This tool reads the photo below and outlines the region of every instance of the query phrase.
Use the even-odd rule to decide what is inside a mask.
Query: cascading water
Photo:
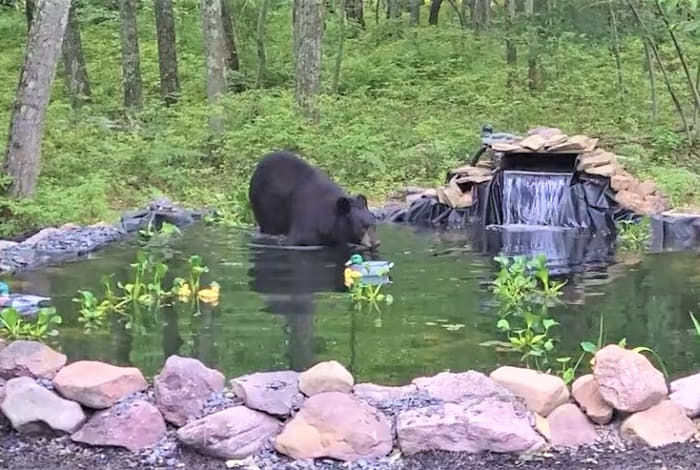
[[[561,206],[571,178],[571,173],[550,173],[519,171],[503,171],[502,204],[503,224],[510,225],[538,225],[557,226],[561,225]]]

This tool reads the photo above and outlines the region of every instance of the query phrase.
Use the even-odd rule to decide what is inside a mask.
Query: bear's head
[[[376,221],[375,217],[369,210],[366,197],[361,194],[354,197],[342,196],[337,199],[336,206],[336,221],[334,229],[334,234],[340,243],[347,243],[364,246],[368,248],[373,248],[379,245],[379,241],[376,238]]]

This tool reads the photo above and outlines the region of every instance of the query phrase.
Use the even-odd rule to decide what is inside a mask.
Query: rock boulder
[[[581,408],[593,423],[604,425],[609,423],[612,419],[613,413],[613,408],[605,401],[600,393],[599,387],[597,382],[592,374],[587,374],[576,379],[572,386],[572,395]]]
[[[627,439],[643,443],[652,447],[661,447],[669,444],[686,442],[695,434],[696,428],[692,421],[686,416],[682,408],[669,400],[665,400],[648,409],[634,414],[624,421],[620,429],[621,435]]]
[[[38,384],[32,379],[28,377],[19,377],[10,380],[6,383],[3,392],[4,396],[0,405],[0,409],[15,429],[21,432],[29,433],[42,431],[47,427],[55,431],[70,433],[79,428],[85,421],[86,417],[79,404],[62,398]]]
[[[298,387],[299,373],[292,371],[254,373],[231,380],[231,387],[236,396],[242,399],[247,407],[281,417],[289,416],[292,410],[299,408],[303,399]]]
[[[539,372],[532,369],[504,366],[495,370],[490,374],[490,378],[507,389],[515,395],[524,399],[529,409],[545,417],[555,408],[567,402],[569,398],[569,391],[562,379],[556,376]]]
[[[332,392],[351,393],[354,383],[353,377],[348,370],[336,361],[325,361],[317,364],[299,375],[299,390],[307,396],[328,392]]]
[[[226,409],[189,423],[178,430],[177,436],[180,441],[204,454],[225,459],[243,459],[254,453],[279,432],[281,425],[279,421],[263,413],[251,410],[242,405]]]
[[[309,459],[327,457],[345,461],[382,457],[388,455],[392,448],[393,441],[390,424],[386,417],[379,411],[349,394],[340,392],[328,392],[314,395],[304,402],[299,412],[288,422],[275,442],[275,447],[278,451],[295,459]]]
[[[132,367],[119,367],[96,361],[79,361],[70,364],[59,371],[53,381],[54,388],[65,398],[76,401],[87,407],[98,409],[108,408],[128,395],[145,390],[147,386],[146,381],[139,369]]]
[[[613,345],[609,345],[596,352],[593,372],[603,399],[617,410],[630,413],[645,410],[658,403],[666,397],[668,391],[663,374],[653,367],[650,361],[642,354]]]
[[[82,428],[71,436],[73,441],[79,442],[95,446],[107,446],[122,447],[132,451],[136,451],[152,447],[158,443],[165,435],[166,431],[165,421],[156,407],[143,400],[135,400],[130,402],[120,403],[108,409],[95,413]]]
[[[225,379],[223,374],[206,366],[196,359],[173,355],[169,357],[160,373],[154,377],[154,389],[157,406],[167,421],[177,426],[181,426],[187,423],[188,418],[199,415],[204,408],[208,398],[215,393],[219,393],[223,390]]]
[[[12,342],[0,352],[0,377],[7,379],[23,376],[35,378],[41,378],[52,379],[61,368],[66,364],[67,358],[65,355],[57,352],[40,342],[19,340]]]

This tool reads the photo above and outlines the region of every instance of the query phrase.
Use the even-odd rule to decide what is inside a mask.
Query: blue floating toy
[[[369,285],[378,285],[392,283],[389,277],[389,273],[394,264],[393,262],[385,261],[364,261],[361,255],[356,254],[351,256],[349,260],[345,264],[347,268],[360,274],[361,276],[362,283]]]
[[[28,294],[10,294],[9,286],[5,282],[0,282],[0,309],[5,308],[13,308],[23,315],[30,315],[36,312],[40,308],[46,306],[47,303],[50,302],[50,298]]]

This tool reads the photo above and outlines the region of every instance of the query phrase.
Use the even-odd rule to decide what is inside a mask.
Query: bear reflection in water
[[[290,366],[293,370],[303,370],[313,365],[316,352],[313,319],[316,307],[315,299],[316,293],[329,292],[341,293],[346,291],[343,281],[343,274],[345,263],[354,252],[348,247],[324,248],[305,250],[278,247],[263,247],[256,243],[249,250],[252,267],[248,270],[250,290],[260,293],[265,305],[265,311],[284,316],[287,324],[288,344],[288,351]],[[363,254],[367,260],[373,256],[367,254]]]

